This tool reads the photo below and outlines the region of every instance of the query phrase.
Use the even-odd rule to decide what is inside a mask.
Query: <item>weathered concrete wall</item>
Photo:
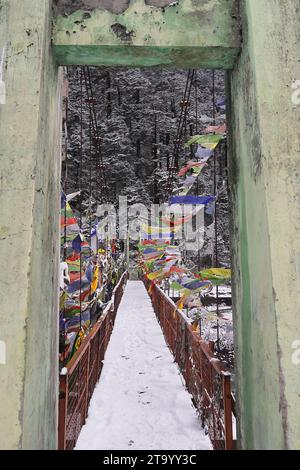
[[[59,224],[57,215],[59,211],[60,167],[59,129],[60,125],[57,67],[53,62],[50,48],[51,2],[47,0],[32,1],[2,0],[0,4],[0,51],[5,43],[7,50],[4,73],[6,88],[6,104],[0,104],[0,204],[1,210],[0,233],[0,339],[6,343],[6,365],[0,365],[0,449],[47,449],[56,448],[57,439],[58,359],[58,290],[57,279],[59,255]]]
[[[75,64],[108,66],[116,64],[126,66],[159,66],[211,68],[232,68],[240,49],[240,29],[238,9],[238,0],[181,0],[177,2],[154,0],[136,0],[116,2],[112,0],[95,1],[90,0],[71,2],[64,0],[57,1],[58,15],[54,25],[53,43],[57,60],[60,64],[67,65]]]
[[[229,79],[232,133],[231,140],[231,171],[234,211],[233,241],[238,388],[240,417],[239,426],[240,446],[244,448],[266,449],[300,448],[299,389],[299,364],[292,360],[294,342],[300,339],[300,278],[300,212],[299,177],[300,149],[299,140],[300,108],[291,104],[292,82],[300,77],[300,7],[299,0],[242,0],[244,39],[243,51]],[[50,0],[31,1],[1,0],[0,47],[7,43],[4,77],[7,88],[6,105],[0,104],[0,205],[1,209],[0,236],[0,306],[0,340],[6,342],[7,364],[0,366],[0,448],[56,448],[57,376],[57,299],[58,227],[60,164],[58,138],[59,116],[56,112],[59,107],[57,72],[50,53]],[[129,7],[123,2],[124,14],[113,14],[118,3],[102,0],[102,9],[74,12],[69,16],[59,16],[55,24],[54,49],[60,63],[103,65],[150,65],[233,67],[239,48],[238,21],[234,18],[237,2],[233,0],[180,1],[178,6],[165,8],[149,6],[142,1],[132,0]]]
[[[243,51],[230,77],[231,124],[232,128],[231,151],[231,173],[233,193],[234,233],[233,248],[235,299],[236,354],[240,420],[239,425],[240,445],[244,449],[300,448],[300,405],[299,378],[300,366],[292,362],[293,343],[300,338],[300,169],[300,147],[299,143],[300,107],[292,104],[292,82],[300,77],[300,1],[242,0],[242,9],[244,45]]]

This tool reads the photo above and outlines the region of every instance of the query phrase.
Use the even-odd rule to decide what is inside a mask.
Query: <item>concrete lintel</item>
[[[83,9],[74,11],[64,10],[67,2],[58,2],[58,9],[53,31],[53,48],[58,63],[65,65],[79,65],[111,66],[116,65],[141,67],[146,66],[164,66],[232,69],[240,51],[241,43],[238,4],[238,0],[200,0],[196,2],[189,0],[183,0],[172,6],[163,8],[147,5],[142,0],[131,0],[127,9],[120,14],[113,13],[111,8],[102,6],[91,10]]]

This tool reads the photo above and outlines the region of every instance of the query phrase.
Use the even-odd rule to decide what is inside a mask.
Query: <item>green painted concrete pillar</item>
[[[229,88],[231,108],[230,122],[232,127],[231,146],[231,171],[234,219],[233,224],[233,248],[234,270],[236,350],[240,448],[249,449],[300,449],[300,399],[299,378],[300,368],[297,350],[300,338],[300,145],[300,106],[292,103],[293,82],[300,79],[300,2],[292,0],[242,0],[241,7],[244,41],[243,50],[229,77]]]
[[[0,449],[56,449],[57,422],[58,334],[58,281],[57,277],[59,257],[59,222],[60,146],[58,137],[61,124],[59,111],[60,105],[57,68],[53,61],[50,48],[51,0],[0,0],[0,55],[6,45],[3,74],[6,91],[5,103],[0,102],[0,205],[1,209],[0,232],[0,340],[6,347],[6,358],[0,362]]]

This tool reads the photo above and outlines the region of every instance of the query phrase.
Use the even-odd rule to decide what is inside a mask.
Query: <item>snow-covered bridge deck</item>
[[[160,327],[157,321],[148,295],[143,283],[139,281],[128,281],[120,306],[114,330],[109,344],[101,377],[91,400],[88,417],[79,437],[76,449],[109,450],[143,449],[184,450],[192,450],[211,449],[210,439],[204,434],[189,395],[185,388],[177,366],[166,344]]]

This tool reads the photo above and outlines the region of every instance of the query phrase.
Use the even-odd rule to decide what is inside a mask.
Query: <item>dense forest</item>
[[[129,204],[139,202],[146,204],[164,202],[169,168],[171,164],[181,107],[181,102],[186,85],[188,70],[161,69],[89,68],[91,86],[93,93],[101,143],[101,153],[106,175],[109,199],[117,205],[118,195],[127,196]],[[81,197],[76,200],[74,207],[85,215],[89,209],[92,213],[101,199],[103,189],[96,170],[94,146],[90,131],[90,113],[86,98],[86,92],[81,67],[67,69],[69,85],[69,94],[66,104],[67,109],[64,129],[66,140],[62,184],[68,194],[81,189]],[[215,72],[214,77],[212,71],[198,70],[195,74],[190,92],[187,116],[184,123],[183,144],[192,135],[201,134],[206,127],[214,123],[223,124],[225,120],[224,111],[213,112],[214,106],[224,95],[224,74],[220,71]],[[208,195],[213,193],[215,177],[218,191],[222,188],[218,203],[218,238],[219,264],[226,266],[230,265],[229,246],[229,219],[226,138],[216,152],[216,159],[210,159],[190,194]],[[215,235],[211,217],[206,220],[205,244],[197,261],[203,266],[212,266],[214,258]],[[196,148],[182,145],[179,155],[179,167],[192,158]]]

